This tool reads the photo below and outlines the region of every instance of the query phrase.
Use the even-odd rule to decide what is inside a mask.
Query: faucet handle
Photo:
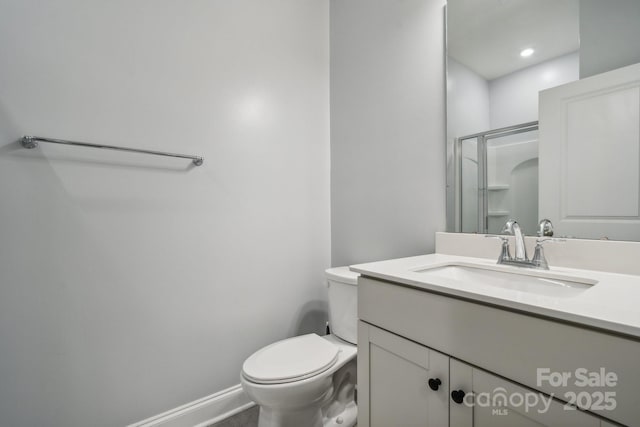
[[[511,257],[509,243],[509,237],[502,235],[485,235],[486,238],[496,238],[501,240],[502,242],[501,248],[501,252],[497,262],[499,264],[501,264],[512,259]]]
[[[548,262],[546,259],[544,252],[543,244],[549,242],[557,242],[559,243],[566,242],[566,239],[562,238],[555,238],[547,237],[545,238],[537,238],[536,243],[534,255],[531,261],[537,268],[548,270],[549,268]]]
[[[537,244],[535,248],[534,255],[531,261],[534,266],[538,268],[548,270],[549,266],[545,256],[544,251],[542,244],[544,242],[537,241]]]
[[[488,238],[494,238],[502,240],[504,242],[508,242],[509,238],[509,236],[505,235],[487,234],[483,237]]]

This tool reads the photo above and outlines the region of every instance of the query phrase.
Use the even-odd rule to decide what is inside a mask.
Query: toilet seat
[[[308,334],[276,342],[263,348],[252,355],[244,362],[242,373],[245,378],[252,382],[262,384],[280,384],[298,381],[320,374],[333,366],[338,359],[339,348],[327,340],[315,334]]]

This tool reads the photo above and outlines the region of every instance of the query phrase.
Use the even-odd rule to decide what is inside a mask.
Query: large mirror
[[[538,128],[540,91],[640,62],[640,0],[447,0],[447,223],[448,231],[479,233],[499,233],[507,218],[516,218],[527,235],[535,235],[541,215],[539,208],[539,141]],[[589,233],[569,237],[606,238],[609,231],[589,228]],[[612,238],[627,240],[624,233]],[[637,180],[636,173],[629,173],[630,177]]]

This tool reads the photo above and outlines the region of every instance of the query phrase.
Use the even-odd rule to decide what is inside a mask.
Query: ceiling
[[[447,10],[448,54],[489,81],[493,79],[550,59],[579,50],[579,0],[448,0]],[[526,48],[535,48],[535,53],[527,58],[522,58],[519,53]]]

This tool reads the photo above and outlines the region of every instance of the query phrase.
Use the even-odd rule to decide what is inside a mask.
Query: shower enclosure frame
[[[485,234],[488,232],[488,223],[489,213],[488,198],[487,157],[487,142],[493,139],[538,130],[538,121],[534,121],[520,124],[459,137],[454,139],[453,148],[454,190],[454,207],[455,211],[454,232],[462,232],[463,199],[462,182],[462,142],[475,139],[477,146],[478,179],[477,184],[478,190],[477,217],[477,232]]]

